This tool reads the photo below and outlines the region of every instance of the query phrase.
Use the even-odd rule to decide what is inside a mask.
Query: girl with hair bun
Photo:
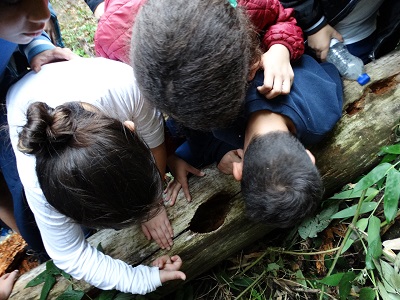
[[[169,249],[172,245],[173,232],[162,202],[162,177],[165,171],[165,154],[163,120],[159,112],[143,100],[135,84],[132,68],[126,64],[101,58],[91,59],[80,59],[47,65],[38,73],[29,73],[11,88],[7,97],[7,105],[11,142],[16,155],[18,169],[29,205],[33,212],[47,252],[57,266],[77,279],[82,279],[101,289],[115,289],[136,294],[143,294],[153,291],[165,281],[176,279],[185,279],[185,274],[178,270],[183,262],[178,256],[163,256],[155,261],[156,267],[140,266],[134,267],[105,255],[88,244],[81,229],[81,224],[93,228],[106,228],[121,229],[140,222],[147,239],[154,238],[160,247]],[[46,85],[46,90],[36,88]]]

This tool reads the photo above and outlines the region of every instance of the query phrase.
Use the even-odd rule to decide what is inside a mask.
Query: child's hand
[[[290,63],[290,54],[288,49],[284,46],[280,44],[275,44],[270,47],[268,51],[263,54],[261,58],[261,63],[264,70],[264,84],[257,88],[260,93],[264,95],[267,99],[271,99],[282,94],[287,94],[290,92],[291,86],[293,82],[294,74],[292,67]]]
[[[182,266],[182,262],[181,258],[177,255],[170,257],[167,255],[165,255],[160,257],[153,261],[152,265],[158,267],[160,270],[160,278],[162,283],[166,282],[167,281],[179,279],[184,280],[186,279],[186,275],[183,272],[179,271],[180,267]]]
[[[315,52],[316,57],[320,59],[321,61],[325,61],[328,53],[329,52],[330,44],[332,38],[335,38],[340,41],[343,41],[343,38],[341,34],[328,24],[327,24],[317,32],[313,34],[308,37],[308,46],[314,50]]]
[[[146,222],[142,223],[142,229],[147,239],[150,240],[153,238],[158,245],[163,249],[167,249],[170,250],[170,248],[173,244],[173,231],[164,206],[162,206],[161,211],[154,217]]]
[[[39,72],[41,68],[41,66],[52,62],[70,60],[74,58],[78,58],[79,56],[75,54],[69,49],[68,48],[64,48],[56,47],[56,48],[49,50],[44,51],[38,54],[32,58],[31,63],[31,67],[35,72]]]
[[[242,149],[238,149],[236,150],[232,150],[226,153],[222,158],[218,164],[217,167],[222,173],[229,175],[233,174],[233,163],[236,162],[240,163],[243,159],[244,153]]]
[[[197,176],[204,176],[205,174],[199,170],[195,168],[180,158],[175,155],[171,155],[168,159],[167,163],[174,177],[174,179],[168,185],[164,192],[166,194],[165,201],[170,201],[170,206],[174,205],[176,199],[179,191],[182,188],[187,201],[191,201],[191,196],[189,190],[188,182],[187,177],[189,173],[191,173]]]
[[[0,277],[0,300],[7,300],[10,295],[15,282],[17,279],[19,273],[18,270],[16,270],[10,273],[7,273]]]

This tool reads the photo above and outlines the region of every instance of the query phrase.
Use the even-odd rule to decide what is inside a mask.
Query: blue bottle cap
[[[360,85],[364,85],[370,81],[370,78],[368,74],[366,73],[361,74],[358,78],[357,81]]]

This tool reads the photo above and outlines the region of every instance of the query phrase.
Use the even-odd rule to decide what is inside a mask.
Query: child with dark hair
[[[131,62],[143,96],[155,106],[187,127],[200,130],[207,130],[229,126],[236,118],[242,108],[246,92],[247,82],[260,67],[264,67],[264,81],[258,90],[269,99],[281,94],[289,93],[293,78],[291,63],[302,55],[304,49],[301,29],[296,24],[292,9],[284,9],[278,0],[229,0],[196,0],[192,1],[178,0],[147,0],[136,17],[132,32]]]
[[[311,154],[304,147],[298,139],[289,132],[277,130],[266,134],[253,137],[247,147],[243,160],[243,166],[236,162],[233,172],[236,178],[241,180],[242,193],[245,201],[248,218],[281,227],[290,227],[315,211],[323,196],[323,184]]]
[[[244,113],[228,128],[206,133],[189,130],[187,141],[176,150],[174,159],[169,158],[170,162],[175,161],[179,168],[177,180],[171,183],[168,189],[166,198],[174,202],[177,192],[181,187],[187,187],[186,171],[189,166],[197,166],[217,162],[220,170],[227,174],[233,174],[236,179],[241,181],[242,191],[248,214],[250,218],[271,226],[284,227],[292,226],[314,211],[323,196],[323,185],[312,154],[304,146],[318,143],[334,126],[342,115],[342,84],[339,74],[334,66],[328,63],[318,64],[311,56],[305,55],[292,66],[295,76],[291,91],[288,95],[282,95],[270,102],[258,91],[258,87],[263,81],[263,72],[258,71],[254,80],[250,84],[245,98]],[[186,188],[185,195],[189,193]]]
[[[16,155],[18,169],[28,203],[34,214],[48,254],[57,266],[77,279],[82,279],[101,289],[117,289],[124,292],[143,294],[155,290],[163,282],[175,279],[184,279],[185,275],[179,271],[182,262],[178,256],[161,258],[155,267],[139,266],[135,268],[123,262],[105,255],[88,244],[81,229],[81,224],[94,228],[124,228],[140,222],[146,236],[154,238],[160,247],[169,249],[172,244],[173,231],[162,203],[162,176],[165,166],[163,118],[160,113],[143,100],[135,84],[132,68],[126,64],[101,58],[91,59],[80,59],[46,65],[36,74],[31,72],[10,88],[7,99],[7,105],[11,142]],[[48,89],[40,90],[36,88],[46,83]]]

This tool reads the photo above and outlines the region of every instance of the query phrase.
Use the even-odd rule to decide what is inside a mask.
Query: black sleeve
[[[94,13],[94,12],[99,4],[105,1],[103,0],[85,0],[85,2],[93,13]]]
[[[319,0],[280,0],[281,4],[286,8],[293,8],[295,11],[295,17],[297,21],[299,26],[302,28],[304,33],[308,35],[312,34],[316,32],[321,28],[327,24],[327,21],[324,17],[322,7]]]

